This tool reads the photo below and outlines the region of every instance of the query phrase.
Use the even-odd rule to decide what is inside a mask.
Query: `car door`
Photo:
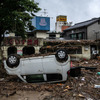
[[[43,67],[44,73],[48,74],[51,73],[62,73],[62,67],[56,63],[55,59],[55,55],[50,55],[52,56],[44,56],[43,60],[42,58],[43,62],[42,60],[43,64]]]
[[[34,57],[30,58],[25,58],[27,59],[24,58],[22,62],[23,62],[22,65],[22,69],[21,67],[22,71],[21,69],[22,74],[28,75],[31,74],[42,74],[43,72],[42,59],[42,57]]]

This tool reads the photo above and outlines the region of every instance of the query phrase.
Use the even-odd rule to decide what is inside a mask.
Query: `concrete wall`
[[[89,45],[85,45],[87,46],[82,46],[82,54],[68,54],[72,57],[71,58],[76,60],[83,59],[90,59],[91,58],[90,47]]]
[[[3,53],[3,57],[7,58],[8,56],[8,55],[7,51],[10,46],[4,46],[2,47]],[[31,46],[34,47],[36,55],[37,54],[38,54],[41,47],[42,46]],[[16,46],[18,52],[19,51],[23,51],[24,46]],[[1,56],[0,58],[1,60]],[[23,55],[23,52],[22,53]]]
[[[44,32],[40,31],[42,32],[37,32],[36,34],[36,38],[40,38],[47,39],[45,38],[49,37],[49,33],[48,35],[47,32]]]
[[[39,53],[40,48],[43,46],[43,39],[38,39],[38,45],[31,45],[29,46],[34,47],[35,51],[35,53]],[[7,51],[9,47],[11,47],[9,44],[8,46],[6,45],[2,46],[1,48],[3,52],[3,57],[7,57],[8,55]],[[24,45],[15,45],[15,41],[12,46],[13,46],[17,48],[17,54],[18,52],[18,51],[22,51],[25,46],[27,46],[27,45],[26,41]],[[22,53],[23,55],[23,52]],[[1,57],[1,56],[0,55],[0,57]]]
[[[88,40],[96,40],[96,34],[94,33],[100,31],[100,24],[99,25],[97,21],[96,23],[92,24],[93,25],[88,26],[87,30],[87,34]],[[100,32],[97,34],[97,39],[100,39]],[[94,31],[92,30],[95,30],[95,32]]]
[[[56,38],[60,38],[60,34],[56,34]]]
[[[62,32],[62,26],[63,26],[65,22],[63,21],[57,21],[55,24],[55,30],[58,34],[58,32]]]
[[[15,37],[15,33],[9,33],[9,36]]]

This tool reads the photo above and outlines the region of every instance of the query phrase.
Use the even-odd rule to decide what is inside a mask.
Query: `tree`
[[[34,13],[39,12],[37,11],[42,10],[38,7],[38,3],[34,2],[34,0],[0,0],[0,46],[3,39],[3,34],[7,31],[5,30],[9,30],[9,32],[13,32],[17,35],[19,35],[23,37],[24,37],[24,36],[26,32],[26,30],[25,32],[26,28],[28,28],[32,30],[35,27],[32,27],[30,19],[32,19],[34,15]]]

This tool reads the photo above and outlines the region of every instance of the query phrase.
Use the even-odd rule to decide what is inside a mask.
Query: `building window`
[[[71,39],[76,39],[76,34],[72,34],[70,35]]]
[[[74,33],[74,30],[73,30],[70,32]]]
[[[83,39],[83,34],[81,33],[78,34],[78,39],[81,40],[79,39]]]
[[[56,38],[56,34],[49,34],[49,39],[55,39]]]
[[[100,20],[98,20],[98,24],[100,24]]]
[[[82,54],[82,47],[80,46],[78,46],[78,49],[74,50],[75,49],[71,50],[70,49],[66,51],[68,52],[66,53],[71,54]],[[77,46],[76,45],[76,47],[77,47]]]
[[[81,40],[79,39],[83,39],[83,33],[77,33],[75,34],[71,34],[70,37],[72,39],[76,39],[74,40],[78,39]]]

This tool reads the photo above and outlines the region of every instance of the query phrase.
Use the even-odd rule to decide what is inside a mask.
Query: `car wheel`
[[[20,62],[20,57],[16,54],[13,54],[9,55],[9,56],[6,61],[7,66],[11,68],[14,68],[18,66]]]
[[[64,49],[59,49],[58,51],[57,49],[56,55],[55,55],[57,60],[61,62],[67,61],[68,60],[68,56],[66,50]]]

